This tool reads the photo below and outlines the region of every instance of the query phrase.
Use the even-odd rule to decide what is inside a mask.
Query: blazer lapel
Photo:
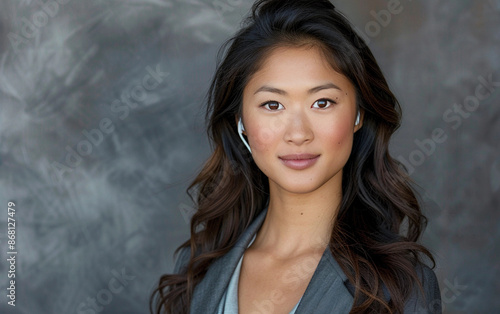
[[[267,212],[267,206],[254,220],[241,236],[233,248],[228,253],[214,261],[208,270],[201,282],[197,284],[193,293],[191,308],[191,313],[215,313],[225,291],[240,259],[254,235],[259,229],[263,222]]]
[[[353,303],[353,297],[345,285],[347,278],[328,248],[326,248],[296,310],[296,314],[305,313],[349,313]],[[203,279],[194,289],[191,307],[191,313],[216,313],[217,308],[228,285],[231,277],[240,259],[254,235],[259,229],[265,218],[267,211],[267,206],[255,219],[243,234],[232,249],[225,255],[213,262]]]
[[[347,288],[346,284],[348,280],[346,276],[331,253],[330,249],[326,248],[308,285],[296,310],[296,314],[303,313],[316,313],[320,314],[327,313],[337,313],[335,314],[349,313],[352,307],[354,301],[353,297]]]

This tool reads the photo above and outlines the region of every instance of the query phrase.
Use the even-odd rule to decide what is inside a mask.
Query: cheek
[[[350,149],[352,144],[353,132],[352,126],[349,120],[347,120],[342,122],[335,124],[335,126],[323,129],[322,137],[324,138],[326,142],[330,144],[330,147],[337,149],[343,149],[341,148]]]
[[[277,134],[273,132],[272,128],[268,126],[260,125],[256,124],[249,131],[250,136],[248,138],[250,145],[252,149],[252,157],[257,166],[266,176],[270,176],[270,165],[275,149],[278,138]]]
[[[249,132],[251,135],[249,138],[252,148],[253,149],[264,152],[269,150],[276,145],[279,140],[280,136],[280,129],[276,127],[272,124],[266,124],[262,123],[262,124],[253,125]]]

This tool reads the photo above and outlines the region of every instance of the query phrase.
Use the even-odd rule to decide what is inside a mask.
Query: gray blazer
[[[338,313],[349,313],[353,303],[353,287],[348,282],[347,277],[327,247],[324,252],[296,310],[296,314],[307,313],[323,314]],[[221,299],[239,260],[250,242],[253,236],[259,229],[267,213],[267,208],[261,212],[244,232],[235,245],[228,253],[213,262],[201,282],[195,287],[191,305],[191,313],[197,314],[216,313],[217,307]],[[424,296],[419,293],[417,287],[414,294],[405,305],[405,313],[441,313],[441,300],[439,286],[434,272],[426,266],[416,269],[423,278]],[[183,248],[179,253],[174,269],[174,273],[179,273],[187,264],[190,252],[189,248]]]

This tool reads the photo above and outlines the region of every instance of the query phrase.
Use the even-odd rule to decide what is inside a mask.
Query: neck
[[[270,200],[266,217],[257,235],[255,242],[255,247],[270,252],[274,255],[283,257],[299,255],[305,253],[318,252],[323,254],[330,240],[334,220],[342,198],[341,184],[332,181],[330,184],[326,183],[316,190],[309,193],[297,194],[288,192],[270,183]]]

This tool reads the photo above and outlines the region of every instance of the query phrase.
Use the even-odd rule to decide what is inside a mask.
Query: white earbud
[[[358,110],[357,117],[355,123],[356,127],[359,123],[360,121],[360,113]]]
[[[251,154],[251,150],[249,145],[246,141],[243,136],[243,131],[245,131],[244,127],[242,123],[241,116],[238,122],[238,133],[241,139],[244,143],[247,148],[250,152]]]

